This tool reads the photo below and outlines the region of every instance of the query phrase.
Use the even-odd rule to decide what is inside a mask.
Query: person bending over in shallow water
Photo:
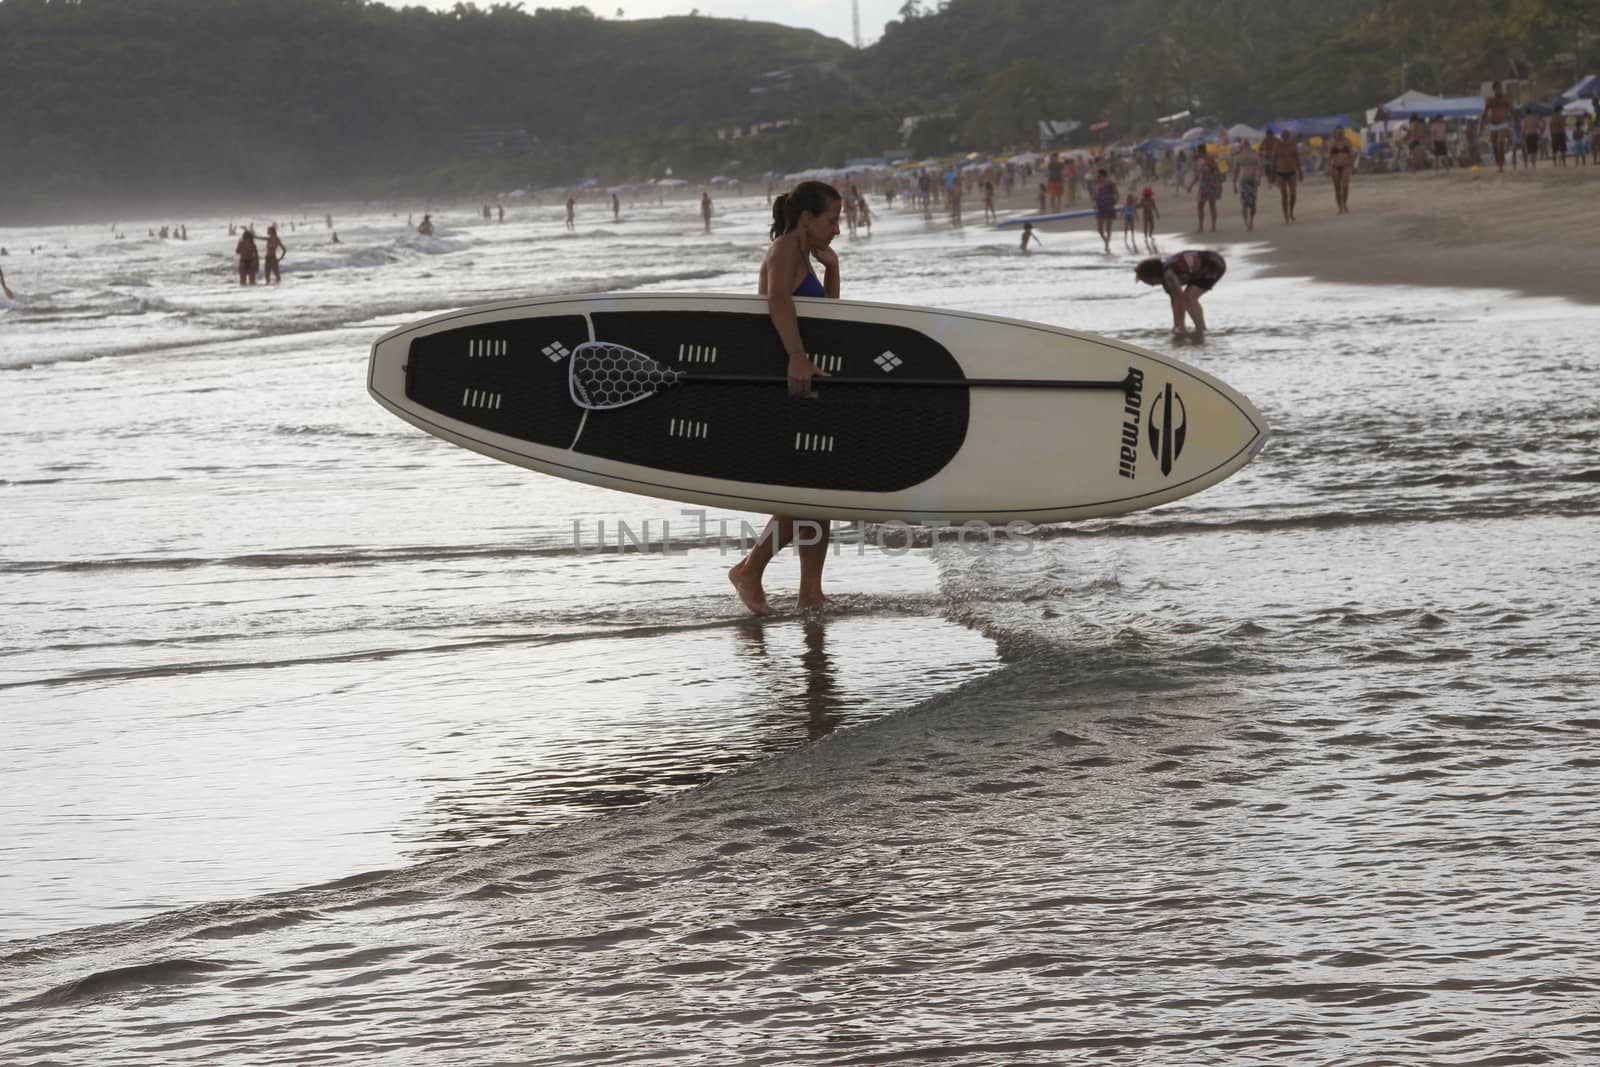
[[[1193,338],[1202,340],[1206,327],[1199,297],[1212,289],[1225,273],[1226,265],[1222,255],[1209,251],[1187,251],[1168,257],[1151,257],[1140,262],[1135,269],[1137,280],[1151,286],[1160,285],[1169,294],[1174,320],[1174,334],[1181,336],[1186,335],[1185,316],[1193,321]]]
[[[839,298],[840,276],[837,254],[829,246],[838,233],[843,198],[830,184],[807,180],[773,201],[772,243],[760,269],[758,292],[768,298],[769,314],[786,353],[789,395],[798,403],[814,398],[811,388],[814,375],[828,375],[813,364],[801,339],[794,296]],[[829,603],[820,585],[829,547],[830,529],[828,520],[773,516],[749,554],[727,573],[743,604],[755,615],[773,614],[762,585],[765,568],[779,549],[796,540],[801,572],[797,606],[805,610]],[[813,259],[824,267],[823,281],[818,280],[810,264]]]

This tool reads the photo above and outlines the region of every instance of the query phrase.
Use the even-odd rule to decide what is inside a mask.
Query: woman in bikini
[[[1353,147],[1346,134],[1343,126],[1338,126],[1333,134],[1328,152],[1328,170],[1333,183],[1338,213],[1349,213],[1348,202],[1349,190],[1355,159]]]
[[[239,259],[239,285],[256,284],[259,256],[254,234],[250,228],[246,227],[241,234],[236,246],[235,252]]]
[[[276,225],[272,224],[268,226],[265,253],[264,282],[270,284],[276,282],[281,284],[281,274],[279,263],[286,253],[286,247],[279,237]]]
[[[829,246],[839,232],[842,197],[830,184],[807,180],[773,201],[772,243],[760,269],[758,292],[768,298],[769,314],[787,357],[788,390],[792,398],[812,398],[811,385],[815,375],[827,376],[810,360],[800,334],[794,297],[839,298],[840,276],[837,254]],[[748,555],[727,573],[743,604],[755,615],[772,615],[762,584],[763,573],[776,552],[796,540],[801,569],[798,608],[823,607],[829,600],[822,594],[821,580],[831,537],[828,520],[773,516]],[[820,282],[810,264],[813,259],[825,268]]]

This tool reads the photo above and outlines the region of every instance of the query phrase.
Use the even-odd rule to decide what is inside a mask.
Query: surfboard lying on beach
[[[996,223],[997,228],[1015,227],[1027,224],[1039,225],[1046,223],[1094,216],[1097,211],[1093,208],[1007,219]]]
[[[833,376],[817,379],[814,399],[787,395],[785,354],[761,296],[633,293],[550,298],[458,310],[392,331],[373,343],[368,388],[377,402],[422,430],[493,458],[575,481],[705,506],[831,519],[1048,523],[1117,514],[1161,504],[1214,485],[1245,465],[1267,440],[1267,424],[1246,398],[1200,370],[1124,343],[1037,324],[967,313],[838,300],[797,298],[802,336],[814,362]]]

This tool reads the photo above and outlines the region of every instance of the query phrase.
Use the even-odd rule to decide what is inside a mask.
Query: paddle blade
[[[571,354],[569,365],[569,390],[574,403],[587,410],[600,411],[617,409],[648,398],[678,382],[679,373],[626,346],[601,342],[586,342],[578,346]]]

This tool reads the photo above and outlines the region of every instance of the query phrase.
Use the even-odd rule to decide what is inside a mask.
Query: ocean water
[[[1263,275],[1255,249],[1234,249],[1227,278],[1206,301],[1212,336],[1177,353],[1248,394],[1275,427],[1271,446],[1230,482],[1175,504],[1122,518],[1039,530],[1020,546],[880,543],[871,530],[843,535],[828,574],[834,610],[745,618],[723,576],[738,551],[677,506],[547,479],[452,448],[392,418],[364,394],[366,346],[385,329],[441,309],[542,293],[612,290],[750,291],[765,242],[764,202],[726,200],[713,234],[702,234],[695,201],[583,209],[571,235],[554,207],[517,207],[503,225],[448,211],[430,240],[388,210],[340,210],[335,247],[315,211],[291,233],[281,289],[236,286],[225,220],[189,220],[189,243],[140,238],[149,222],[0,232],[12,300],[0,317],[0,1060],[9,1063],[1128,1063],[1528,1064],[1592,1062],[1600,1045],[1600,953],[1589,928],[1600,878],[1595,539],[1600,487],[1595,308],[1487,291],[1362,288]],[[1051,233],[1025,257],[1014,234],[880,210],[871,238],[839,238],[845,295],[1025,317],[1171,349],[1166,304],[1087,231]],[[775,602],[792,605],[795,565],[787,556],[769,572]],[[616,526],[650,523],[653,546],[617,548]],[[761,518],[711,512],[710,530]]]

